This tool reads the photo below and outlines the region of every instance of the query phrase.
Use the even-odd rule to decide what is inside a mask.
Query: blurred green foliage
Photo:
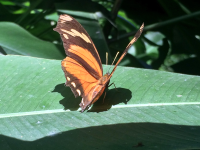
[[[54,32],[53,29],[56,25],[59,14],[66,13],[76,18],[84,27],[88,32],[93,40],[98,50],[103,63],[105,63],[105,52],[108,51],[112,59],[119,50],[121,54],[143,21],[145,24],[145,29],[140,39],[130,48],[129,52],[120,65],[135,67],[156,69],[195,75],[200,75],[200,30],[199,26],[200,22],[200,10],[198,1],[190,0],[156,0],[146,1],[142,0],[138,1],[134,0],[130,1],[126,0],[72,0],[28,0],[0,0],[0,53],[4,55],[9,54],[27,55],[44,58],[55,59],[62,59],[66,56],[58,33]],[[113,61],[110,58],[109,62]]]

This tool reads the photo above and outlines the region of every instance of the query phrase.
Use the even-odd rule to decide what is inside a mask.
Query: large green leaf
[[[95,103],[93,107],[87,112],[82,113],[73,110],[77,110],[81,99],[75,99],[71,91],[68,87],[64,87],[65,78],[60,65],[60,61],[36,58],[24,56],[1,56],[0,57],[0,89],[1,93],[0,98],[0,149],[7,150],[13,149],[17,150],[26,149],[46,149],[50,150],[61,149],[149,149],[200,149],[200,138],[199,134],[200,130],[200,101],[200,97],[199,93],[200,85],[200,77],[159,71],[120,67],[119,66],[111,79],[111,83],[114,81],[118,91],[115,90],[114,86],[110,87],[103,104],[101,99]],[[108,66],[104,66],[104,70],[108,70]]]
[[[29,33],[24,29],[17,25],[17,24],[9,22],[0,22],[0,44],[8,54],[13,54],[26,55],[30,56],[46,58],[55,59],[62,59],[65,57],[64,50],[63,52],[58,49],[55,45],[55,44],[49,42],[43,41],[35,37]]]

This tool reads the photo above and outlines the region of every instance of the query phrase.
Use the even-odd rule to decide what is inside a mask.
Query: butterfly
[[[65,75],[66,81],[65,85],[70,87],[75,96],[75,97],[80,96],[82,97],[81,103],[79,104],[81,108],[81,112],[83,112],[89,108],[92,104],[98,100],[108,86],[110,79],[112,76],[118,65],[126,54],[127,54],[128,50],[133,43],[139,38],[144,28],[144,24],[143,23],[137,32],[134,37],[127,46],[123,53],[114,67],[111,73],[107,73],[103,76],[103,72],[101,60],[97,50],[92,40],[89,35],[79,22],[69,15],[64,14],[59,16],[57,26],[53,30],[59,33],[63,42],[63,45],[67,56],[61,63],[62,69]]]

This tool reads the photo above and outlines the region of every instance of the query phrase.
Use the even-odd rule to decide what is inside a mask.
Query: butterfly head
[[[108,81],[110,74],[109,72],[107,73],[99,79],[99,84],[103,85],[104,84]]]

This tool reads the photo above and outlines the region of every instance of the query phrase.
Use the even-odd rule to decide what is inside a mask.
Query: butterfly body
[[[61,63],[62,69],[65,75],[66,81],[65,85],[70,87],[75,96],[75,97],[80,96],[82,97],[81,103],[79,104],[82,110],[82,112],[88,108],[92,104],[98,100],[108,86],[110,80],[117,66],[122,59],[126,54],[131,45],[137,40],[142,32],[144,25],[142,25],[131,42],[129,44],[122,55],[119,59],[111,73],[107,73],[103,75],[102,63],[97,50],[93,42],[88,34],[82,26],[72,17],[68,15],[64,14],[65,15],[60,15],[56,28],[53,29],[60,34],[64,47],[67,56]]]

